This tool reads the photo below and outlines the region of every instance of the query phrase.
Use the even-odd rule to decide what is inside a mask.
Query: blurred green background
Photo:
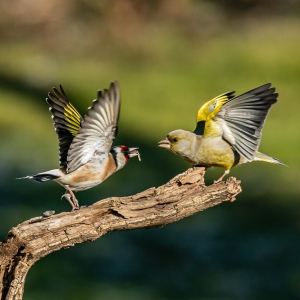
[[[264,128],[260,151],[278,158],[287,164],[289,168],[263,163],[252,163],[233,169],[230,174],[241,180],[243,191],[234,203],[220,205],[164,228],[112,233],[92,243],[82,244],[50,255],[35,264],[29,273],[25,287],[24,300],[46,299],[160,299],[217,300],[246,299],[300,299],[300,198],[299,113],[300,107],[300,2],[296,0],[234,0],[226,1],[176,0],[117,0],[105,1],[81,0],[49,1],[16,0],[0,2],[0,138],[0,239],[4,240],[10,228],[49,209],[59,212],[70,210],[70,205],[60,198],[64,190],[54,182],[42,184],[14,179],[58,167],[58,143],[45,99],[52,87],[62,84],[69,98],[83,115],[99,89],[107,88],[112,80],[119,79],[122,95],[122,105],[118,136],[115,143],[140,147],[142,162],[134,159],[122,170],[96,188],[76,194],[80,203],[88,205],[105,197],[131,195],[153,186],[159,186],[190,166],[184,161],[163,149],[157,148],[157,142],[170,131],[179,128],[193,131],[197,110],[204,102],[228,90],[236,90],[238,94],[270,81],[279,91],[279,101],[271,110]],[[206,184],[210,184],[223,173],[222,169],[212,169],[206,173]]]

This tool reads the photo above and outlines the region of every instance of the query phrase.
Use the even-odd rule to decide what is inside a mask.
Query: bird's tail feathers
[[[56,179],[60,177],[59,170],[51,170],[51,171],[40,173],[39,173],[35,175],[18,178],[15,179],[31,179],[35,181],[40,183],[43,182]]]
[[[256,152],[255,156],[254,157],[254,161],[262,161],[281,165],[286,166],[288,166],[279,160],[279,159],[271,157],[259,152]]]

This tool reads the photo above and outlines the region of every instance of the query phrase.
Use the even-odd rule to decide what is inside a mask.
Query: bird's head
[[[117,168],[118,170],[122,168],[132,157],[137,156],[138,156],[138,159],[141,160],[140,155],[137,149],[139,149],[137,147],[133,148],[130,148],[126,146],[122,145],[120,146],[116,146],[112,147],[110,151],[114,158],[117,165]]]
[[[193,148],[193,144],[195,139],[195,134],[192,133],[184,130],[179,129],[181,130],[176,130],[171,132],[167,135],[165,139],[161,140],[158,144],[159,147],[165,148],[170,151],[178,155],[185,157],[189,157]]]

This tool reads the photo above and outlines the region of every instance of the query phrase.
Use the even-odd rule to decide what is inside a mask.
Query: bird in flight
[[[80,208],[78,201],[75,196],[74,192],[85,190],[100,184],[111,175],[125,166],[132,157],[136,156],[140,159],[140,155],[137,147],[131,148],[123,145],[111,147],[113,142],[117,134],[120,109],[120,91],[118,82],[116,81],[111,83],[108,90],[98,91],[98,95],[97,99],[93,101],[92,107],[88,108],[87,114],[82,118],[76,109],[70,102],[61,85],[60,92],[55,88],[53,88],[53,93],[48,93],[48,97],[46,100],[50,107],[55,130],[58,136],[59,142],[59,152],[60,168],[20,178],[21,179],[27,178],[40,182],[52,180],[64,187],[66,191],[62,197],[65,197],[72,206],[72,211]]]
[[[235,92],[231,91],[218,96],[207,102],[199,109],[197,116],[197,125],[195,131],[191,132],[180,129],[170,132],[166,137],[158,143],[159,147],[165,148],[170,151],[196,166],[213,167],[220,167],[225,169],[224,173],[216,182],[222,181],[224,177],[229,173],[232,167],[245,163],[255,161],[263,161],[276,164],[286,165],[277,159],[258,152],[262,134],[262,130],[267,116],[271,106],[277,102],[278,95],[269,83],[251,90],[241,95],[235,97]]]

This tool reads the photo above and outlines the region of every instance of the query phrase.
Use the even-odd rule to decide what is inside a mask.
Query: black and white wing
[[[59,158],[61,167],[67,167],[67,157],[69,148],[74,138],[78,133],[82,123],[83,119],[75,108],[70,102],[67,97],[61,85],[60,86],[60,92],[55,88],[53,88],[53,93],[48,93],[48,97],[46,100],[50,107],[49,109],[52,114],[52,118],[54,123],[54,127],[59,139]]]
[[[221,124],[222,122],[223,132],[223,138],[228,141],[239,154],[245,157],[248,161],[252,161],[259,146],[262,134],[262,130],[269,111],[272,105],[277,102],[278,95],[275,91],[275,88],[271,88],[271,84],[269,83],[256,88],[236,97],[231,99],[223,105],[220,111],[216,114],[215,121]]]
[[[116,81],[111,84],[109,90],[99,91],[97,99],[93,101],[93,105],[88,110],[87,115],[84,116],[84,120],[78,133],[73,140],[68,152],[67,163],[67,173],[72,172],[89,161],[96,152],[105,154],[109,152],[114,139],[117,133],[117,127],[120,110],[120,92],[118,82]]]

